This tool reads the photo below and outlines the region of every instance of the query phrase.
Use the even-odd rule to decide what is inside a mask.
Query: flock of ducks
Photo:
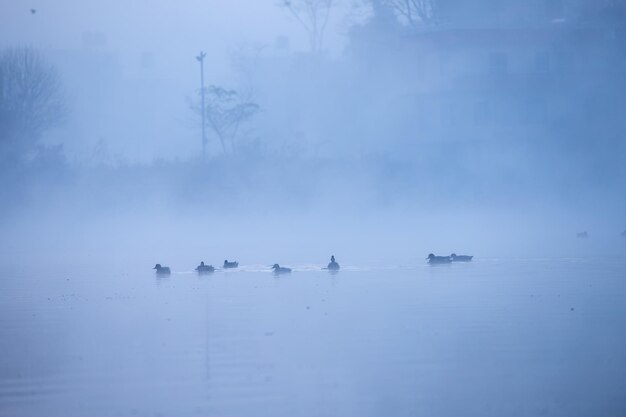
[[[206,265],[203,260],[195,269],[199,274],[212,273],[217,269],[211,265]],[[283,274],[292,272],[292,268],[282,267],[278,264],[274,264],[271,268],[275,274]],[[169,267],[156,264],[154,268],[157,275],[170,275],[171,271]],[[336,261],[334,255],[331,258],[330,263],[324,269],[333,271],[337,271],[340,269],[340,265]],[[229,269],[238,268],[239,264],[238,262],[225,260],[222,269]]]
[[[581,231],[583,232],[578,232],[576,233],[576,237],[579,239],[586,239],[589,237],[589,233],[586,231]],[[626,230],[625,230],[620,233],[620,236],[626,238]]]
[[[473,256],[467,255],[457,255],[454,253],[448,256],[437,256],[431,253],[427,258],[429,264],[446,264],[454,262],[469,262],[473,260]]]
[[[474,256],[468,255],[458,255],[454,253],[448,256],[438,256],[432,253],[431,252],[426,259],[430,265],[443,264],[448,264],[456,262],[471,262]],[[199,274],[210,273],[214,272],[217,269],[211,265],[206,265],[203,261],[195,269]],[[338,271],[341,267],[336,261],[334,256],[332,256],[327,266],[321,269],[332,271]],[[271,268],[275,274],[291,273],[293,269],[286,267],[282,267],[278,264],[274,264]],[[157,275],[168,275],[172,272],[169,267],[156,264],[154,268]],[[238,268],[238,262],[225,260],[222,267],[224,269],[229,269]],[[587,232],[583,231],[576,234],[577,238],[585,239],[589,236]],[[622,237],[626,237],[626,229],[621,234]]]
[[[429,264],[443,264],[455,262],[470,262],[474,256],[464,255],[457,255],[453,253],[449,256],[437,256],[431,253],[427,258]],[[217,269],[211,265],[206,265],[203,260],[195,269],[199,274],[212,273]],[[333,254],[330,259],[330,261],[327,266],[321,269],[332,271],[338,271],[340,267]],[[271,268],[275,274],[280,274],[291,273],[293,269],[286,267],[282,267],[276,263]],[[168,275],[172,273],[169,267],[156,264],[154,268],[157,275]],[[238,262],[225,260],[222,269],[231,269],[236,268],[239,266]]]

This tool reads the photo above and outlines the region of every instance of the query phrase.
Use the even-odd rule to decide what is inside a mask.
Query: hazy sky
[[[182,0],[176,1],[128,0],[99,1],[93,0],[0,0],[0,14],[2,21],[0,28],[0,43],[7,45],[26,43],[45,48],[60,49],[82,48],[84,32],[96,32],[105,34],[108,48],[119,53],[129,64],[126,69],[132,73],[132,59],[146,52],[153,53],[160,76],[168,77],[189,64],[184,61],[202,49],[207,51],[212,63],[222,71],[226,69],[229,51],[245,41],[273,45],[278,36],[288,36],[292,50],[302,49],[307,47],[305,33],[287,11],[277,6],[277,0]],[[329,24],[327,44],[331,50],[335,51],[341,48],[342,19],[337,12],[336,20]],[[37,9],[37,14],[30,14],[31,8]],[[212,66],[208,66],[207,71],[211,71]]]
[[[182,156],[195,151],[196,133],[189,125],[189,111],[184,98],[194,93],[198,82],[198,65],[194,57],[202,50],[206,52],[205,73],[207,83],[237,87],[236,73],[232,66],[233,53],[247,45],[264,46],[264,54],[272,54],[278,39],[292,52],[308,51],[308,40],[305,31],[288,11],[278,6],[278,0],[190,0],[168,1],[142,0],[0,0],[0,46],[32,45],[45,53],[61,72],[71,113],[70,120],[59,130],[49,132],[46,137],[52,143],[63,143],[68,156],[83,157],[89,155],[99,138],[105,138],[114,153],[120,152],[133,159],[149,160],[154,157],[178,155]],[[345,44],[351,2],[346,1],[334,10],[326,32],[326,49],[332,55],[340,55]],[[108,69],[80,65],[78,58],[83,59],[86,48],[94,48],[105,55],[114,66]],[[98,80],[109,73],[118,81],[104,88],[114,91],[107,100],[91,91],[92,80]],[[158,98],[145,92],[129,91],[123,80],[134,86],[157,79]],[[150,138],[148,146],[136,138]],[[150,111],[147,107],[154,106],[157,101],[159,107]],[[137,113],[136,108],[144,108],[144,113]],[[92,70],[101,72],[92,76]],[[93,108],[99,104],[106,108]],[[149,67],[144,66],[147,57]]]

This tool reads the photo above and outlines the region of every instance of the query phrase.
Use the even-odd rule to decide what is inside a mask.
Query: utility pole
[[[202,128],[202,156],[204,161],[206,158],[206,149],[207,141],[205,131],[205,125],[206,127],[205,119],[206,115],[205,100],[204,75],[204,67],[203,63],[206,53],[201,51],[199,55],[195,58],[200,62],[200,75],[201,87],[200,91],[201,97],[201,106]]]

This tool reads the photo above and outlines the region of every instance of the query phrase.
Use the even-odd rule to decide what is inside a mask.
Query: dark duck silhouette
[[[452,260],[450,256],[436,256],[432,253],[428,255],[427,259],[429,264],[447,264],[452,262]]]
[[[588,238],[588,233],[585,231],[577,233],[576,237],[581,239],[585,239]]]
[[[290,273],[293,271],[289,268],[285,267],[280,267],[279,264],[274,264],[272,268],[275,274]]]
[[[227,269],[232,268],[237,268],[238,266],[238,262],[234,261],[230,262],[227,260],[225,260],[223,266],[223,268]]]
[[[332,255],[330,261],[331,262],[327,265],[327,269],[330,270],[336,271],[340,269],[340,265],[336,262],[334,255]]]
[[[154,268],[153,268],[155,271],[157,275],[169,275],[171,272],[169,267],[165,266],[165,267],[160,264],[156,264]]]
[[[211,265],[204,265],[206,264],[202,261],[199,266],[195,269],[198,273],[210,273],[215,271],[215,268]]]
[[[464,255],[457,255],[454,253],[453,252],[450,256],[451,261],[454,262],[468,262],[472,261],[473,257],[474,256]]]

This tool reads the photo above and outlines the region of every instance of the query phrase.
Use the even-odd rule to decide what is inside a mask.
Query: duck
[[[470,262],[473,258],[473,256],[465,255],[457,255],[454,253],[453,252],[450,256],[452,262]]]
[[[157,263],[153,269],[154,269],[157,275],[169,275],[171,272],[169,267],[165,266],[160,266],[162,265]]]
[[[626,230],[624,230],[621,234],[622,237],[626,237]]]
[[[280,267],[279,264],[274,264],[272,268],[274,272],[274,273],[279,274],[286,273],[290,273],[292,272],[291,268],[284,267]]]
[[[436,256],[432,253],[431,252],[426,259],[428,260],[429,264],[445,264],[453,262],[450,256]]]
[[[227,260],[225,260],[223,266],[223,268],[227,269],[230,268],[237,268],[238,266],[238,262],[234,261],[230,262]]]
[[[588,237],[588,233],[585,231],[577,233],[576,237],[579,238],[584,239]]]
[[[340,265],[336,262],[334,255],[332,255],[330,261],[330,262],[327,267],[328,270],[331,270],[336,271],[340,269]]]
[[[199,266],[195,269],[198,273],[207,273],[214,272],[215,270],[215,268],[211,265],[204,265],[206,264],[202,261]]]

